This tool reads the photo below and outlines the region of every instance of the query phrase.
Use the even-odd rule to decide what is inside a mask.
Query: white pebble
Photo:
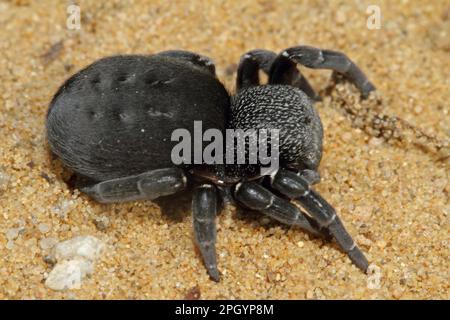
[[[58,242],[58,239],[53,237],[46,237],[48,238],[44,238],[39,241],[39,245],[42,250],[45,250],[53,248]]]
[[[104,246],[102,241],[92,236],[79,236],[59,243],[55,246],[54,251],[55,257],[58,261],[66,259],[70,259],[78,257],[82,257],[92,261],[96,259],[101,252]]]
[[[9,240],[6,245],[6,247],[8,250],[12,250],[14,247],[14,242],[15,241]]]
[[[57,263],[49,275],[45,283],[47,287],[55,290],[80,289],[83,279],[93,273],[95,260],[104,248],[104,243],[100,240],[92,236],[79,236],[59,243],[54,246],[53,253],[53,257],[56,259]]]
[[[373,146],[380,146],[383,142],[383,140],[379,138],[373,137],[369,140],[369,144]]]
[[[110,223],[110,221],[108,217],[104,216],[99,216],[101,217],[95,217],[93,221],[98,230],[103,231],[107,229]]]
[[[44,233],[48,233],[50,231],[51,227],[50,225],[44,223],[40,223],[38,226],[39,231],[44,234]]]
[[[83,280],[87,275],[91,275],[93,271],[93,267],[92,262],[85,259],[79,258],[81,259],[66,260],[59,263],[53,268],[45,282],[46,286],[53,290],[62,291],[60,290],[75,289],[79,289]]]
[[[10,228],[12,229],[8,229],[5,234],[6,238],[11,241],[11,240],[15,240],[18,236],[19,234],[20,228]]]
[[[64,219],[66,218],[68,213],[71,211],[75,204],[74,201],[70,200],[63,199],[58,205],[53,208],[53,212],[61,218]]]

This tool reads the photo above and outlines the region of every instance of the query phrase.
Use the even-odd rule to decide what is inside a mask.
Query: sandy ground
[[[448,160],[440,145],[450,135],[449,107],[450,85],[450,6],[448,1],[259,1],[122,1],[81,1],[81,30],[71,30],[66,27],[68,1],[20,1],[0,1],[0,278],[0,299],[52,298],[104,299],[109,298],[198,298],[315,299],[328,298],[449,299],[449,203]],[[44,133],[45,114],[50,99],[64,79],[98,58],[119,53],[152,53],[167,49],[184,48],[210,56],[215,60],[219,78],[234,92],[236,63],[245,51],[256,48],[278,51],[298,43],[343,51],[359,64],[377,87],[382,102],[358,103],[348,85],[340,85],[331,92],[321,92],[326,98],[317,107],[325,125],[325,152],[320,169],[323,181],[316,187],[334,206],[374,267],[372,275],[362,274],[334,244],[310,238],[299,230],[228,208],[218,218],[218,259],[223,281],[216,283],[209,280],[193,242],[189,204],[169,206],[164,215],[155,201],[101,206],[67,186],[59,162],[49,156]],[[53,291],[45,286],[45,279],[53,268],[46,257],[53,244],[80,235],[92,235],[107,243],[107,249],[97,262],[93,275],[77,290]],[[369,30],[366,25],[368,4],[378,4],[382,13],[381,29]],[[330,84],[330,72],[304,70],[315,88],[321,90]],[[407,139],[396,139],[407,131],[412,132]],[[432,138],[422,137],[417,128]]]

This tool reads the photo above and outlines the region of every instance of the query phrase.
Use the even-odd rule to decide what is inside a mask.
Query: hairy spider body
[[[64,163],[87,181],[80,189],[95,200],[104,203],[145,199],[150,200],[184,190],[190,183],[194,188],[192,206],[194,235],[210,277],[217,282],[220,278],[217,266],[215,245],[216,237],[215,217],[218,213],[219,191],[230,190],[236,202],[250,209],[259,211],[283,223],[297,226],[311,234],[323,237],[332,236],[357,267],[366,272],[368,265],[367,260],[347,232],[332,206],[310,187],[321,180],[317,171],[322,155],[323,130],[319,116],[313,106],[314,100],[320,99],[296,67],[297,63],[308,67],[332,69],[354,83],[365,97],[375,89],[358,67],[342,53],[303,46],[286,49],[279,54],[264,50],[253,50],[242,56],[238,68],[236,94],[230,97],[215,75],[215,66],[209,58],[187,51],[166,51],[150,56],[117,56],[99,60],[73,76],[60,88],[51,102],[47,118],[47,134],[50,148]],[[202,121],[203,129],[217,129],[222,132],[226,129],[279,129],[279,151],[280,168],[268,176],[258,174],[259,165],[205,164],[174,165],[170,155],[174,145],[170,136],[175,129],[183,128],[192,133],[194,121]],[[260,85],[258,75],[259,68],[269,75],[268,85]],[[293,205],[289,200],[296,200],[306,212]]]
[[[267,128],[280,129],[280,164],[301,170],[306,169],[316,170],[321,159],[323,132],[321,121],[318,114],[307,95],[299,89],[291,86],[281,85],[266,85],[262,86],[254,86],[240,90],[232,99],[232,110],[229,127],[246,130],[251,129],[263,129]]]

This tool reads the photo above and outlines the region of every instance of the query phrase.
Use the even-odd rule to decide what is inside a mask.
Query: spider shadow
[[[233,206],[235,209],[235,213],[233,214],[233,218],[243,221],[250,226],[254,228],[263,228],[266,233],[267,238],[271,237],[275,235],[275,227],[279,227],[283,231],[285,235],[291,230],[297,232],[302,233],[307,236],[306,240],[316,242],[320,249],[324,246],[329,246],[345,254],[345,253],[333,239],[331,235],[325,237],[313,234],[296,226],[287,225],[264,215],[263,213],[243,207],[234,205]],[[263,219],[265,217],[269,218],[268,222],[264,222]]]
[[[191,185],[186,189],[179,193],[162,197],[152,200],[156,204],[160,207],[161,215],[166,219],[171,221],[180,222],[184,220],[188,215],[192,214],[192,201],[194,186]],[[223,210],[225,205],[223,200],[220,196],[217,203],[218,207],[218,215],[220,215]]]
[[[275,227],[279,227],[286,234],[291,230],[307,235],[309,240],[316,240],[320,243],[330,243],[329,239],[318,236],[310,233],[296,226],[288,225],[280,222],[272,218],[265,216],[263,213],[243,207],[235,206],[235,212],[232,218],[240,220],[244,222],[248,225],[254,228],[263,228],[266,233],[267,231],[267,237],[272,237],[275,233],[274,231]]]
[[[49,184],[53,184],[55,181],[63,181],[68,187],[72,194],[75,187],[75,181],[76,183],[75,173],[71,170],[64,166],[60,159],[51,151],[49,146],[47,144],[45,147],[46,159],[47,165],[43,167],[43,169],[40,174],[41,178],[45,179]],[[54,178],[50,176],[54,174]]]
[[[165,196],[152,200],[152,201],[160,207],[161,215],[163,218],[169,221],[178,223],[183,221],[192,211],[192,203],[193,189],[189,188],[181,192],[171,195]]]

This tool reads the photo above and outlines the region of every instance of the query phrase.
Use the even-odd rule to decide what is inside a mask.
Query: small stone
[[[14,247],[14,242],[13,240],[9,240],[6,245],[6,247],[8,250],[12,250]]]
[[[403,290],[400,288],[395,288],[392,294],[393,298],[398,299],[400,299],[403,294]]]
[[[187,300],[199,300],[201,296],[201,293],[200,288],[197,284],[196,286],[190,289],[186,294],[184,299]]]
[[[422,111],[423,110],[421,106],[418,105],[413,108],[415,109],[413,109],[415,114],[420,114]]]
[[[74,202],[75,201],[63,199],[65,200],[60,201],[60,203],[56,206],[52,210],[54,214],[58,215],[60,218],[64,219],[66,218],[68,213],[71,211],[74,206]]]
[[[66,259],[71,259],[77,257],[82,257],[92,261],[100,254],[104,246],[103,242],[96,238],[92,236],[79,236],[59,243],[55,246],[54,251],[55,256],[58,261]]]
[[[350,142],[352,139],[353,138],[351,133],[349,132],[345,132],[342,136],[342,137],[345,142]]]
[[[367,247],[371,247],[372,243],[372,241],[364,236],[365,235],[359,235],[355,237],[356,242],[360,245]]]
[[[44,262],[49,265],[52,266],[54,266],[56,264],[56,260],[54,256],[52,255],[47,255],[43,257]]]
[[[103,242],[92,236],[79,236],[56,244],[51,255],[45,257],[43,260],[50,264],[57,262],[53,269],[50,273],[45,283],[47,287],[57,291],[69,289],[79,289],[83,280],[87,275],[91,275],[94,269],[94,262],[95,260],[101,252],[104,246]]]
[[[39,231],[44,234],[49,232],[51,228],[51,226],[47,224],[43,223],[40,223],[38,226]]]
[[[304,242],[303,241],[299,241],[298,243],[297,241],[297,246],[301,248],[304,247]]]
[[[377,242],[377,246],[382,249],[384,249],[386,246],[387,245],[386,241],[382,240],[381,240]]]
[[[48,238],[44,238],[39,241],[39,245],[42,250],[47,250],[52,248],[58,243],[58,239],[53,237],[46,237]]]
[[[12,229],[8,229],[5,234],[6,238],[11,241],[11,240],[15,240],[18,236],[19,234],[20,228],[10,228]]]
[[[325,299],[326,297],[323,293],[321,289],[319,288],[315,288],[314,291],[314,293],[317,299]]]
[[[110,221],[108,217],[104,216],[99,216],[101,217],[95,217],[93,221],[96,227],[99,231],[104,231],[109,227]]]
[[[83,280],[87,275],[91,275],[93,271],[92,263],[85,259],[80,258],[80,259],[67,260],[59,263],[55,266],[46,279],[45,284],[49,289],[60,291],[70,289],[79,289]]]
[[[369,140],[369,144],[373,146],[380,146],[383,142],[383,140],[379,138],[373,137]]]
[[[308,290],[306,294],[306,298],[309,299],[313,299],[314,297],[314,292],[312,290]]]

